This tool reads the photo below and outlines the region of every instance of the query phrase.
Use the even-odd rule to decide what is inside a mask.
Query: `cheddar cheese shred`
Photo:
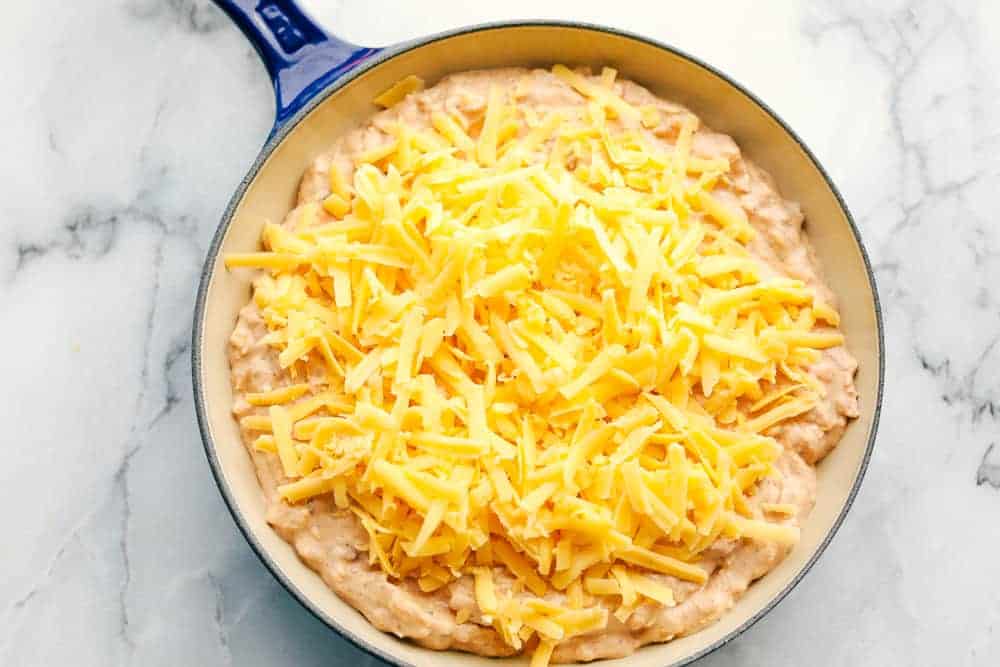
[[[514,649],[537,646],[533,666],[546,664],[558,642],[606,627],[608,609],[583,601],[612,596],[623,623],[640,603],[674,606],[677,580],[703,585],[711,573],[699,565],[699,554],[722,537],[796,543],[799,529],[781,522],[795,507],[752,508],[751,496],[783,450],[768,431],[814,408],[824,390],[808,370],[825,348],[842,344],[835,311],[801,281],[772,275],[746,248],[757,233],[737,200],[714,191],[731,166],[724,159],[704,160],[692,155],[693,115],[680,120],[672,152],[653,148],[641,129],[657,121],[654,110],[634,107],[606,87],[558,65],[552,71],[590,101],[581,119],[520,110],[513,90],[491,89],[481,127],[467,127],[443,112],[425,129],[398,127],[382,146],[358,156],[351,174],[332,169],[329,195],[284,226],[265,224],[262,251],[226,257],[227,266],[260,268],[253,297],[268,328],[267,339],[291,383],[247,397],[260,410],[242,423],[259,434],[254,447],[279,457],[286,481],[278,490],[289,504],[329,495],[340,509],[354,513],[370,537],[368,559],[393,580],[412,579],[427,593],[465,576],[472,578],[479,613]],[[387,107],[424,84],[409,77],[376,101]],[[635,119],[634,129],[612,130],[611,118]],[[564,605],[546,597],[552,590],[566,593]]]

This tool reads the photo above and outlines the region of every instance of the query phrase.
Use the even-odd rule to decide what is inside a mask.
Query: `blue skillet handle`
[[[293,115],[331,82],[382,49],[361,47],[330,35],[314,22],[291,0],[215,0],[216,4],[233,20],[254,46],[266,67],[274,87],[276,102],[276,116],[272,135]]]

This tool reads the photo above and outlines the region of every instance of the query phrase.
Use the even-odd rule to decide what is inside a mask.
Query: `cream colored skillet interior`
[[[266,523],[261,490],[231,411],[232,395],[226,344],[240,308],[249,300],[250,286],[245,272],[227,273],[222,260],[223,254],[256,250],[264,220],[282,220],[293,203],[301,175],[317,154],[339,136],[376,112],[371,99],[399,79],[414,73],[432,84],[448,73],[503,66],[608,65],[662,97],[686,104],[712,128],[733,136],[745,153],[774,176],[783,195],[803,205],[808,231],[825,271],[826,279],[839,298],[843,332],[860,365],[856,381],[860,397],[860,418],[850,424],[841,443],[818,467],[818,503],[803,528],[801,542],[779,566],[753,585],[718,622],[691,636],[660,645],[646,646],[630,657],[593,664],[661,667],[685,664],[735,638],[779,602],[813,564],[841,523],[859,486],[873,446],[881,397],[883,356],[881,320],[873,276],[857,230],[831,181],[802,143],[766,106],[721,74],[690,57],[645,38],[595,26],[546,22],[483,25],[438,35],[380,52],[333,42],[289,2],[219,1],[255,43],[277,83],[279,120],[276,129],[232,199],[207,256],[194,318],[193,373],[197,414],[210,465],[229,508],[253,549],[288,591],[321,620],[369,652],[398,665],[487,666],[528,663],[526,657],[498,660],[461,653],[430,651],[378,631],[331,590]],[[347,72],[328,84],[322,75],[338,66]],[[351,58],[363,61],[350,71],[343,60]]]

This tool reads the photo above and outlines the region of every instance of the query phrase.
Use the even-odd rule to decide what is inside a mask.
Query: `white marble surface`
[[[0,665],[375,665],[303,611],[258,563],[236,530],[210,477],[194,422],[189,374],[189,321],[203,253],[225,203],[268,132],[272,102],[263,70],[242,36],[205,0],[40,1],[6,3],[0,27],[0,75],[8,92],[0,114],[6,137],[0,146],[0,315],[4,348],[0,489]],[[382,44],[489,18],[556,17],[586,20],[632,29],[687,49],[726,71],[758,93],[803,135],[829,169],[856,214],[876,266],[885,309],[888,350],[886,398],[878,447],[856,506],[826,555],[788,599],[748,633],[701,665],[1000,665],[1000,444],[1000,346],[1000,232],[995,205],[1000,184],[1000,3],[990,0],[877,1],[607,2],[506,0],[502,3],[311,0],[342,34],[362,44]]]

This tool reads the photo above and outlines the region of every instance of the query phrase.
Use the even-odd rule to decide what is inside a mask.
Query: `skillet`
[[[226,253],[256,251],[264,219],[282,219],[293,204],[300,177],[312,160],[338,137],[376,112],[372,99],[399,79],[414,73],[432,84],[448,73],[501,66],[608,65],[660,96],[688,106],[711,127],[732,136],[748,156],[773,175],[783,195],[802,204],[809,233],[830,285],[839,296],[843,330],[860,366],[857,378],[861,415],[848,428],[839,446],[819,465],[817,504],[803,528],[801,542],[778,567],[756,582],[718,622],[690,636],[642,648],[632,656],[597,664],[659,667],[685,665],[736,638],[780,602],[814,564],[839,528],[858,490],[873,449],[882,395],[884,360],[882,319],[874,277],[856,225],[830,178],[802,141],[773,111],[744,88],[697,58],[645,37],[596,25],[555,21],[524,21],[482,24],[441,33],[386,48],[369,48],[349,43],[327,32],[291,0],[215,0],[248,38],[262,58],[275,90],[275,121],[267,141],[230,200],[207,253],[194,314],[192,364],[196,413],[209,464],[225,501],[250,546],[289,593],[328,626],[364,650],[395,665],[490,666],[527,663],[525,657],[501,661],[455,652],[433,652],[380,632],[328,588],[265,522],[263,497],[233,416],[227,344],[238,311],[250,297],[248,278],[226,272],[221,259]]]

